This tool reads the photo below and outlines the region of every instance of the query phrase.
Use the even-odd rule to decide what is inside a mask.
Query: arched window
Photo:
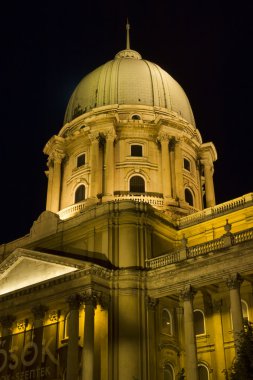
[[[204,313],[200,310],[194,310],[194,321],[195,335],[200,335],[205,334],[205,326]]]
[[[164,369],[164,373],[163,380],[173,380],[175,379],[173,367],[170,365],[172,364],[166,363]]]
[[[165,307],[162,311],[162,331],[163,333],[168,335],[172,335],[172,320],[171,313]]]
[[[249,313],[248,306],[247,302],[241,299],[241,304],[243,319],[245,325],[247,325],[249,320]],[[233,328],[233,320],[232,316],[231,307],[230,309],[231,326],[232,330]]]
[[[75,203],[77,203],[83,201],[85,198],[85,187],[84,185],[80,185],[80,187],[79,185],[75,192]]]
[[[130,180],[130,192],[137,193],[144,193],[145,191],[145,183],[144,179],[140,176],[132,176]]]
[[[199,364],[198,367],[198,374],[199,380],[209,380],[209,371],[207,367],[203,364]]]
[[[70,313],[67,313],[64,320],[64,339],[67,339],[69,336],[69,321]]]
[[[247,323],[249,320],[248,306],[246,302],[247,301],[241,300],[242,311],[244,323],[245,322]]]
[[[137,114],[133,114],[135,115],[132,115],[131,119],[132,117],[132,120],[141,120],[141,116]]]
[[[193,196],[192,192],[187,188],[185,190],[185,200],[188,204],[189,203],[190,206],[193,206],[194,205]]]

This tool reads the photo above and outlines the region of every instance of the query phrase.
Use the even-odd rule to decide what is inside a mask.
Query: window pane
[[[171,316],[168,310],[167,309],[163,309],[162,314],[162,325],[163,333],[170,335],[172,334],[172,323]]]
[[[166,365],[166,367],[164,369],[164,380],[174,380],[174,376],[173,371],[170,365]]]
[[[132,114],[132,120],[141,120],[141,118],[138,114],[134,114],[133,116]]]
[[[243,318],[244,320],[248,320],[248,309],[247,304],[246,302],[242,300],[241,302],[242,308]]]
[[[142,146],[140,145],[131,145],[131,156],[142,157]]]
[[[143,178],[139,176],[135,176],[130,179],[130,192],[139,193],[144,193],[145,191],[145,183]]]
[[[82,154],[78,156],[77,159],[77,167],[83,166],[85,163],[85,154]]]
[[[77,203],[84,200],[85,198],[85,187],[84,185],[80,185],[77,189],[75,193],[75,203]]]
[[[185,169],[189,171],[190,171],[190,161],[189,160],[184,158],[184,169]]]
[[[68,313],[65,318],[64,323],[64,338],[68,338],[69,336],[69,319],[70,313]]]
[[[204,320],[204,316],[202,312],[198,310],[197,310],[195,311],[194,312],[194,320],[195,334],[198,335],[203,334],[205,333]]]
[[[198,369],[199,380],[207,380],[209,379],[208,370],[206,367],[207,366],[201,365],[200,366],[199,364]]]

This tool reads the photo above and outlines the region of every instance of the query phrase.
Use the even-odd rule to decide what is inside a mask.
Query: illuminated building
[[[48,184],[46,209],[33,224],[29,234],[0,247],[1,261],[1,319],[0,379],[135,380],[174,380],[185,371],[186,380],[224,379],[224,371],[229,369],[235,356],[235,335],[242,330],[244,318],[253,321],[253,300],[252,291],[253,269],[252,245],[253,233],[253,193],[216,206],[213,179],[213,163],[218,158],[213,142],[202,142],[201,134],[196,127],[190,104],[182,88],[172,77],[157,65],[141,58],[138,52],[131,50],[127,32],[127,47],[111,60],[84,77],[69,100],[62,129],[46,143],[44,151],[48,158]]]

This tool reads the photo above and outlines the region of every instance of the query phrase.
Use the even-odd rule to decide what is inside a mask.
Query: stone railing
[[[148,268],[152,268],[152,269],[168,265],[180,261],[180,250],[176,250],[178,251],[173,251],[169,253],[165,254],[161,256],[146,260],[146,265]]]
[[[253,230],[252,228],[241,232],[240,232],[233,234],[233,244],[238,244],[245,241],[253,239]]]
[[[70,206],[59,211],[58,214],[61,220],[64,220],[74,216],[84,210],[86,206],[86,201],[83,201]]]
[[[138,194],[127,192],[122,192],[124,191],[120,192],[115,192],[114,197],[115,195],[115,200],[133,200],[137,202],[145,202],[150,204],[155,207],[163,206],[164,202],[163,201],[163,196],[158,193],[148,193]]]
[[[222,238],[218,239],[215,239],[215,240],[204,243],[191,247],[190,246],[187,250],[187,258],[195,257],[212,251],[220,249],[224,247],[224,239]]]
[[[158,193],[148,193],[138,194],[126,192],[117,192],[114,196],[112,202],[115,201],[131,200],[140,203],[142,202],[150,204],[153,206],[158,208],[163,206],[163,200],[162,196]],[[88,206],[88,200],[85,200],[85,201],[74,204],[61,210],[57,213],[62,221],[63,220],[64,220],[72,217],[76,215],[85,210]],[[101,199],[97,199],[98,203],[101,204],[103,199],[103,197],[99,198]],[[90,207],[91,203],[89,203]]]
[[[146,267],[152,269],[162,267],[171,264],[176,263],[182,260],[199,256],[230,246],[234,245],[253,239],[253,228],[247,230],[233,234],[226,234],[220,238],[190,247],[185,247],[180,250],[178,249],[170,252],[161,256],[146,260]]]
[[[241,197],[237,198],[230,201],[226,202],[220,204],[203,210],[186,216],[179,219],[177,223],[179,228],[187,226],[192,224],[202,222],[214,218],[223,214],[226,214],[235,211],[235,210],[253,205],[253,193],[249,193]]]

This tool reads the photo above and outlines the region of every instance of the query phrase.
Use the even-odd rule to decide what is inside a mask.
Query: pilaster
[[[107,130],[105,134],[104,134],[106,142],[105,147],[104,169],[104,195],[107,196],[113,196],[114,190],[114,173],[115,169],[114,158],[114,143],[116,136],[114,128],[109,129],[111,130]]]
[[[147,360],[148,366],[148,380],[158,379],[157,378],[157,353],[156,346],[157,348],[156,333],[156,322],[155,317],[157,308],[159,304],[159,300],[148,296],[146,298],[147,318],[147,322],[148,344],[148,356]]]
[[[161,147],[162,174],[163,194],[166,204],[166,200],[171,200],[172,196],[172,192],[171,173],[171,167],[169,151],[169,142],[170,138],[168,134],[166,132],[162,131],[163,132],[160,132],[158,136],[158,140],[160,141]]]
[[[91,172],[90,177],[90,197],[92,198],[96,198],[99,193],[101,193],[100,188],[99,190],[99,185],[101,181],[101,178],[99,178],[99,174],[101,176],[100,168],[99,163],[100,162],[99,157],[99,134],[96,132],[89,134],[89,138],[91,143],[90,150],[91,148],[90,159],[91,162],[90,167]]]
[[[184,201],[184,192],[183,173],[183,162],[181,144],[181,140],[180,138],[176,138],[175,141],[175,148],[174,146],[175,152],[175,169],[176,189],[176,195],[179,200],[180,201]]]

